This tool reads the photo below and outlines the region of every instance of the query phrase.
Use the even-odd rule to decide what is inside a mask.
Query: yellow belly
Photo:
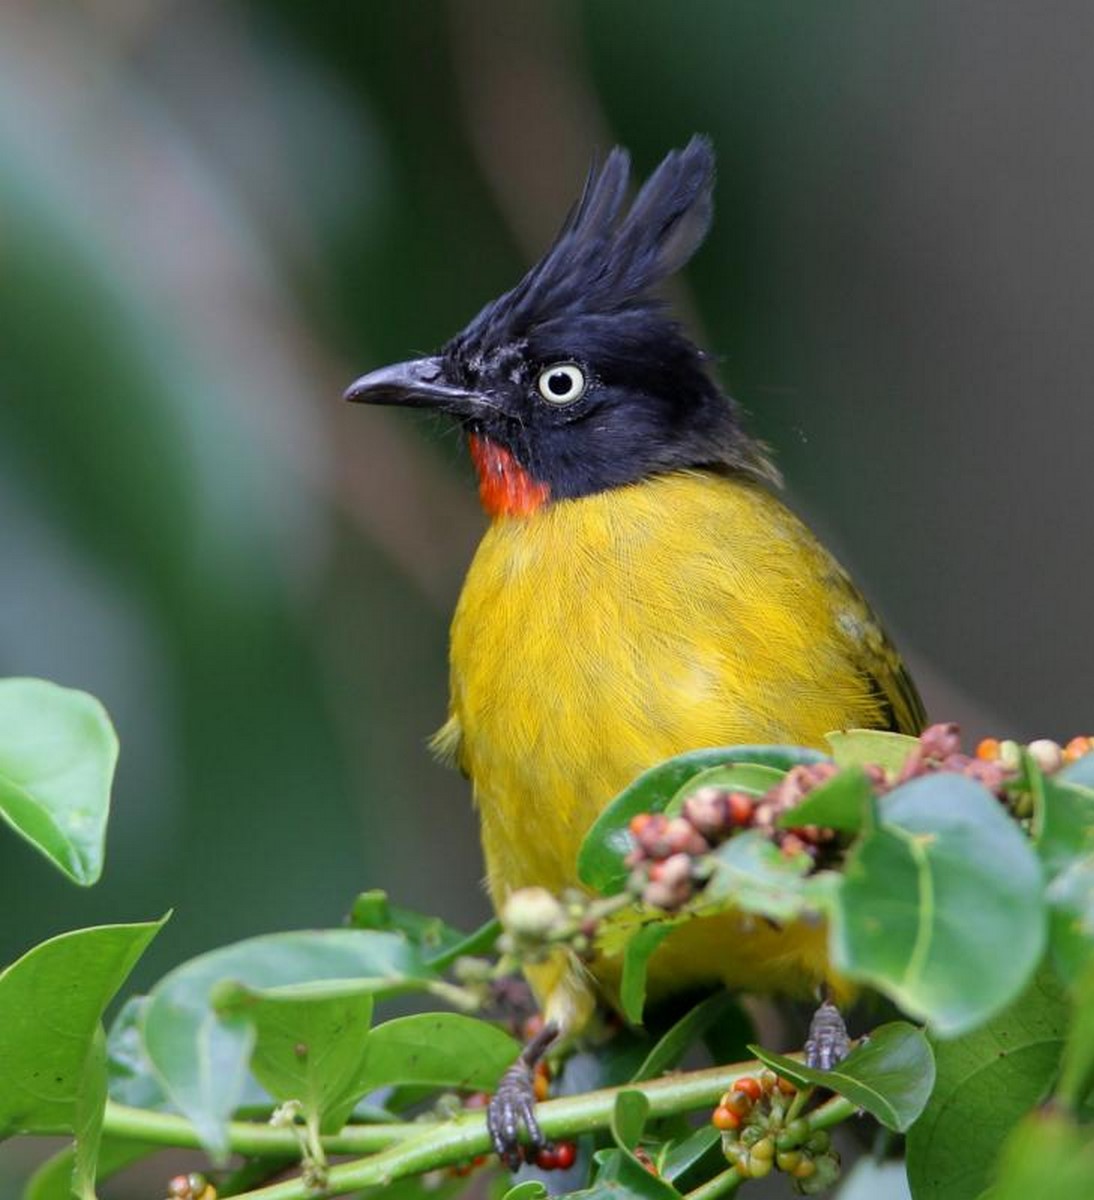
[[[555,890],[575,884],[577,848],[595,815],[642,769],[687,749],[738,743],[818,744],[830,729],[845,727],[917,722],[916,702],[893,650],[839,567],[777,498],[751,482],[697,472],[682,472],[598,495],[548,505],[530,517],[496,519],[485,535],[467,577],[453,623],[451,719],[440,737],[472,780],[480,815],[489,889],[496,906],[515,888],[536,884]],[[778,933],[729,916],[687,925],[666,942],[650,967],[653,990],[713,977],[754,990],[807,988],[824,974],[823,931],[799,926]],[[555,992],[576,993],[587,987],[574,964],[559,961],[533,975],[533,984],[549,1008]],[[610,989],[617,966],[593,967]],[[562,1007],[589,1007],[571,996]]]

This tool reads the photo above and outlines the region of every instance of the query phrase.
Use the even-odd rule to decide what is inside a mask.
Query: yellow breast
[[[576,852],[594,816],[639,772],[673,754],[704,746],[769,742],[816,744],[833,728],[884,724],[902,701],[898,660],[845,575],[807,530],[772,494],[750,481],[702,472],[681,472],[597,495],[547,505],[532,516],[495,519],[481,543],[467,577],[451,630],[451,720],[441,735],[471,779],[480,813],[489,887],[496,905],[514,888],[538,883],[554,890],[574,884]]]

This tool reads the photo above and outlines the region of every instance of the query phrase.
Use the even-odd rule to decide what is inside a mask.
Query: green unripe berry
[[[818,1130],[811,1134],[805,1144],[805,1146],[813,1155],[822,1154],[828,1151],[831,1143],[830,1136],[826,1130]]]
[[[748,1177],[754,1179],[760,1179],[770,1174],[774,1166],[773,1159],[757,1157],[754,1151],[749,1155],[748,1162]]]
[[[752,1146],[751,1153],[753,1158],[763,1160],[772,1160],[775,1155],[775,1143],[773,1138],[769,1136],[765,1136],[758,1141]]]
[[[796,1149],[790,1150],[782,1150],[777,1152],[775,1160],[778,1170],[788,1173],[792,1173],[798,1166],[801,1162],[803,1157],[801,1151]]]
[[[810,1126],[804,1118],[798,1117],[788,1123],[778,1139],[778,1147],[789,1149],[801,1145],[810,1135]]]

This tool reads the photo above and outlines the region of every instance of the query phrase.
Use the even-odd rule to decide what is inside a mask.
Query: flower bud
[[[1041,771],[1047,774],[1055,773],[1063,764],[1063,750],[1059,744],[1049,739],[1038,739],[1029,743],[1027,749],[1030,756]]]
[[[514,891],[506,900],[502,916],[502,922],[514,937],[531,940],[547,938],[564,917],[562,906],[550,892],[541,887],[529,887]]]

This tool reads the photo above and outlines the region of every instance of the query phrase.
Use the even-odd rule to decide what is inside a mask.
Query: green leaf
[[[504,1194],[501,1200],[544,1200],[549,1194],[545,1185],[540,1180],[527,1180],[510,1187]]]
[[[850,766],[813,790],[797,805],[783,813],[777,821],[779,828],[791,828],[812,825],[854,833],[861,831],[874,807],[875,796],[873,786],[862,767]]]
[[[1060,1101],[1076,1112],[1083,1103],[1094,1085],[1094,964],[1090,964],[1086,969],[1073,990],[1072,1018],[1063,1054],[1062,1069],[1057,1092]]]
[[[96,882],[101,875],[112,779],[118,752],[117,738],[104,708],[91,695],[35,679],[0,679],[0,817],[75,882],[86,887]]]
[[[75,1138],[72,1183],[72,1194],[80,1200],[96,1200],[96,1174],[103,1129],[107,1090],[106,1055],[105,1035],[100,1024],[95,1031],[85,1059],[80,1089],[76,1102],[74,1125]]]
[[[496,918],[492,918],[458,942],[441,953],[429,958],[427,964],[430,969],[440,973],[461,957],[488,955],[494,951],[495,945],[502,931],[501,921]]]
[[[728,991],[720,991],[708,997],[685,1013],[657,1042],[634,1074],[631,1081],[636,1083],[654,1078],[675,1067],[688,1049],[712,1027],[727,1018],[728,1014],[738,1009],[736,1001]]]
[[[611,1122],[611,1130],[613,1138],[619,1148],[632,1152],[640,1140],[649,1112],[649,1101],[643,1093],[637,1090],[623,1090],[618,1093],[614,1104]]]
[[[502,1074],[516,1059],[520,1051],[518,1043],[497,1026],[461,1014],[428,1013],[394,1019],[376,1027],[366,1040],[362,1077],[367,1092],[392,1083],[472,1090],[493,1090]]]
[[[1049,908],[1049,938],[1053,961],[1062,978],[1069,983],[1076,982],[1092,959],[1094,948],[1094,854],[1070,862],[1049,884],[1045,893]]]
[[[217,1159],[227,1152],[226,1123],[239,1102],[249,1077],[248,1065],[254,1040],[254,1026],[240,1018],[218,1018],[210,999],[215,985],[228,980],[259,989],[314,982],[355,981],[379,997],[428,987],[435,977],[422,963],[419,951],[400,933],[351,930],[328,930],[265,935],[226,946],[189,961],[168,974],[150,993],[144,1020],[143,1039],[146,1052],[172,1103],[194,1124],[206,1150]]]
[[[1058,1197],[1062,1200],[1077,1200],[1094,1195],[1094,1143],[1088,1126],[1078,1126],[1060,1111],[1041,1110],[1027,1115],[1008,1138],[1000,1158],[995,1184],[984,1195],[984,1200],[1032,1200],[1043,1197]]]
[[[837,1195],[837,1200],[912,1200],[903,1162],[897,1161],[877,1161],[872,1158],[865,1157],[858,1160],[844,1179]]]
[[[907,1144],[908,1173],[917,1200],[973,1200],[981,1195],[1004,1140],[1024,1115],[1048,1093],[1058,1072],[1069,1006],[1051,971],[1042,970],[1020,998],[982,1027],[957,1039],[933,1040],[937,1079],[925,1111],[909,1132]]]
[[[873,1115],[880,1123],[897,1132],[907,1131],[923,1110],[934,1084],[935,1069],[931,1047],[922,1031],[904,1022],[894,1022],[880,1027],[831,1070],[812,1069],[797,1060],[750,1046],[750,1051],[770,1068],[799,1086],[817,1085],[839,1093]]]
[[[593,1184],[590,1188],[569,1194],[566,1200],[677,1200],[680,1194],[665,1180],[653,1175],[641,1165],[633,1155],[622,1149],[599,1151],[593,1156],[598,1168]]]
[[[855,766],[861,767],[870,764],[880,765],[891,775],[898,774],[912,751],[919,743],[917,738],[893,732],[867,729],[856,729],[830,732],[824,737],[832,749],[832,757],[840,768]]]
[[[1072,783],[1061,782],[1058,777],[1046,776],[1036,770],[1030,770],[1035,805],[1033,831],[1037,851],[1049,875],[1054,875],[1067,867],[1073,859],[1094,852],[1094,791]]]
[[[70,1146],[51,1156],[32,1175],[22,1193],[21,1200],[72,1200],[75,1165],[75,1148]],[[135,1162],[160,1152],[161,1147],[144,1140],[103,1137],[99,1150],[96,1180],[101,1183]]]
[[[830,942],[835,965],[845,975],[877,986],[910,1014],[927,1019],[938,1033],[951,1037],[975,1027],[1006,1006],[1028,982],[1037,966],[1047,933],[1041,869],[1027,840],[991,794],[962,776],[941,773],[914,780],[890,793],[880,806],[881,825],[864,836],[850,854],[840,886],[834,893]]]
[[[641,1022],[646,996],[648,963],[651,957],[671,931],[671,925],[664,923],[651,923],[640,927],[636,934],[627,942],[624,952],[620,992],[620,1004],[626,1019],[636,1024]]]
[[[1094,790],[1094,753],[1088,753],[1073,763],[1065,767],[1053,777],[1061,783],[1078,785],[1088,789]]]
[[[740,792],[756,797],[762,796],[779,783],[786,772],[771,766],[752,763],[734,763],[711,767],[698,773],[685,782],[664,808],[666,815],[675,815],[680,812],[686,799],[700,789],[706,787],[716,787],[722,790]]]
[[[725,1161],[721,1151],[721,1133],[707,1123],[682,1141],[670,1146],[660,1162],[660,1173],[665,1179],[675,1184],[701,1165],[715,1163],[723,1170]]]
[[[122,1006],[108,1032],[106,1041],[108,1092],[110,1099],[129,1106],[157,1111],[171,1110],[171,1106],[147,1056],[141,1032],[148,1000],[147,996],[131,996]]]
[[[369,985],[350,981],[300,984],[268,989],[256,989],[229,982],[217,985],[212,992],[213,1006],[221,1016],[241,1017],[254,1026],[255,1038],[250,1067],[259,1082],[277,1101],[299,1100],[306,1120],[326,1135],[339,1132],[357,1101],[370,1089],[362,1080],[362,1067],[374,1001]]]
[[[716,849],[712,857],[714,871],[702,895],[702,904],[718,900],[722,907],[731,907],[763,916],[778,922],[789,921],[808,911],[821,912],[826,909],[836,878],[828,873],[810,874],[812,863],[805,853],[788,858],[760,831],[747,831],[731,838]]]
[[[467,941],[467,937],[437,917],[425,915],[391,904],[386,892],[379,888],[361,893],[356,897],[348,917],[349,926],[357,929],[398,932],[404,934],[409,942],[419,948],[426,960],[444,956]]]
[[[103,1011],[163,922],[145,924],[102,926],[66,933],[37,945],[0,974],[0,1061],[3,1065],[3,1084],[0,1088],[0,1137],[16,1133],[53,1133],[74,1131],[78,1121],[90,1132],[91,1115],[77,1108]]]
[[[662,812],[679,790],[702,771],[730,763],[750,763],[785,771],[794,765],[814,763],[824,759],[824,755],[808,748],[785,746],[742,746],[738,747],[696,750],[663,762],[640,775],[603,810],[584,839],[578,858],[578,872],[581,882],[604,895],[616,894],[623,889],[629,874],[623,860],[634,846],[628,827],[630,820],[641,812]]]

